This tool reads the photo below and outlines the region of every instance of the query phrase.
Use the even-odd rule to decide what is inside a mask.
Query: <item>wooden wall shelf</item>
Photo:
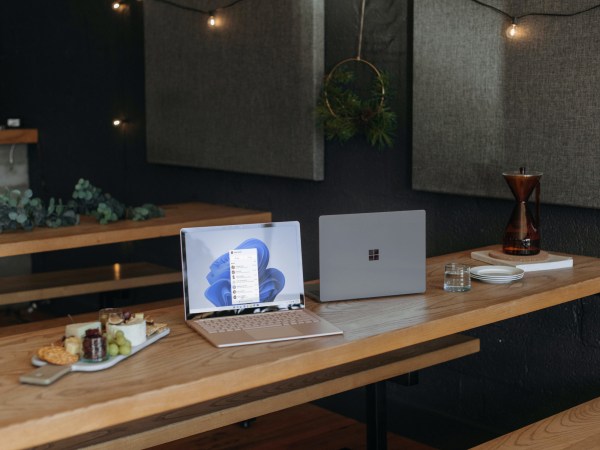
[[[38,129],[5,129],[0,131],[0,144],[30,144],[38,142]]]

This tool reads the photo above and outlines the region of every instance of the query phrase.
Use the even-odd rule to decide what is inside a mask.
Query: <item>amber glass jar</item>
[[[101,334],[100,330],[96,328],[97,329],[90,329],[86,330],[86,334],[82,342],[83,359],[88,362],[97,362],[105,360],[107,357],[107,353],[106,338]]]

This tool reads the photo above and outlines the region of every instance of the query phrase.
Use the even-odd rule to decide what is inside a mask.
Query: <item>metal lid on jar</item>
[[[529,171],[526,167],[522,167],[517,171],[513,171],[503,172],[502,175],[505,176],[509,176],[530,177],[541,177],[543,174],[543,172],[537,171]]]

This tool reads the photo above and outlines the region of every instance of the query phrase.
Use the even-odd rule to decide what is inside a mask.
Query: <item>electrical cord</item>
[[[532,16],[542,16],[565,17],[570,17],[585,13],[595,9],[600,8],[600,4],[593,6],[583,10],[572,13],[546,13],[534,12],[525,14],[518,16],[513,16],[506,12],[494,6],[485,3],[479,0],[472,0],[473,2],[485,7],[489,8],[507,17],[515,22],[517,19],[521,19],[525,17]]]
[[[243,0],[236,0],[224,6],[211,10],[205,10],[188,6],[175,2],[171,0],[154,0],[162,3],[167,4],[184,10],[196,12],[207,15],[211,15],[217,11],[226,9],[233,6]]]

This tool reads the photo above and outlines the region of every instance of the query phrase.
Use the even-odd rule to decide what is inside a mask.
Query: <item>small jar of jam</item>
[[[95,328],[86,330],[86,333],[82,343],[83,359],[90,362],[97,362],[105,360],[107,356],[107,351],[106,338],[101,333],[100,329]]]

